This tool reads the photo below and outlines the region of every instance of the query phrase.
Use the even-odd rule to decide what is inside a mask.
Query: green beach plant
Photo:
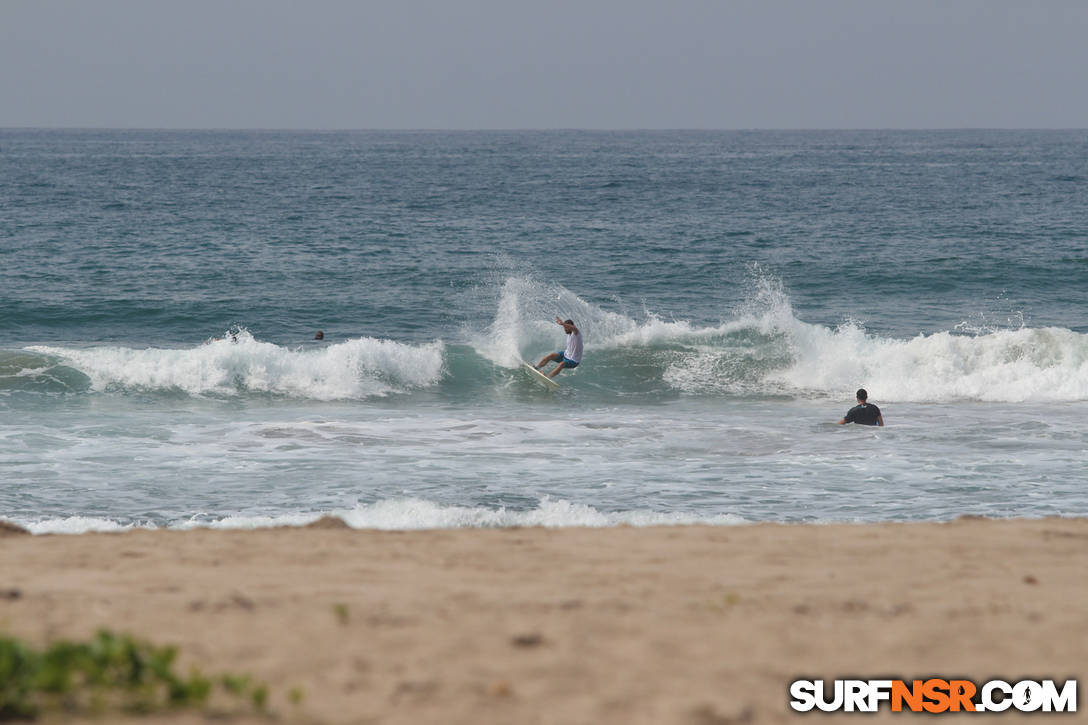
[[[100,629],[89,641],[57,641],[39,650],[13,637],[0,635],[0,721],[31,720],[50,711],[93,714],[111,711],[145,713],[168,709],[205,708],[217,688],[231,697],[250,702],[259,710],[265,709],[268,695],[267,687],[245,675],[225,674],[213,680],[194,668],[186,675],[177,674],[175,666],[178,650],[171,646],[157,646],[131,636]]]

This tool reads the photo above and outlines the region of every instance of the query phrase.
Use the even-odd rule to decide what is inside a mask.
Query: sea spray
[[[530,276],[513,276],[503,280],[494,317],[484,334],[469,333],[469,339],[479,354],[496,364],[507,367],[515,366],[520,359],[536,358],[562,347],[563,335],[561,328],[555,324],[555,318],[574,319],[588,347],[595,341],[603,342],[636,329],[638,324],[628,318],[593,305],[559,284],[541,282]]]

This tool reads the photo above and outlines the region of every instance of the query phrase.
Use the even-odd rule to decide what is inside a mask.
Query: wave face
[[[137,349],[121,347],[68,348],[43,346],[28,347],[26,351],[44,356],[16,374],[33,379],[40,375],[36,370],[70,369],[85,377],[91,391],[179,392],[196,396],[233,396],[249,392],[319,400],[358,399],[400,393],[435,385],[443,375],[444,343],[410,345],[382,339],[360,338],[315,349],[292,349],[256,340],[247,330],[237,330],[192,349]]]
[[[85,374],[70,366],[63,364],[57,357],[34,352],[28,350],[0,350],[0,392],[26,391],[56,393],[83,392],[90,388],[91,381]]]

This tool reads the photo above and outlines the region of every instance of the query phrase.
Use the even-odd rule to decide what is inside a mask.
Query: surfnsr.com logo
[[[797,680],[790,684],[791,708],[799,712],[819,711],[873,713],[886,706],[892,712],[922,712],[934,714],[956,712],[1002,712],[1012,710],[1023,712],[1077,712],[1077,680],[1067,680],[1059,687],[1054,680],[1027,680],[1011,683],[1001,680],[991,680],[980,685],[968,680],[930,678],[925,680],[875,680],[844,679],[826,683],[822,680]]]

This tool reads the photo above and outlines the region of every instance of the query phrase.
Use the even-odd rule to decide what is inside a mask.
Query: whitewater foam
[[[207,529],[233,530],[304,526],[325,516],[336,516],[355,529],[386,530],[411,530],[477,528],[543,527],[547,528],[682,525],[694,524],[713,525],[735,525],[747,523],[742,517],[734,515],[702,515],[639,510],[603,513],[592,506],[544,497],[537,507],[529,510],[443,505],[422,499],[404,498],[387,500],[319,513],[288,513],[272,515],[250,515],[240,514],[217,517],[197,515],[171,523],[165,528],[178,530]],[[73,516],[29,522],[12,519],[34,534],[75,534],[91,532],[121,532],[136,529],[157,529],[156,524],[144,522],[123,523],[102,517]]]
[[[918,336],[907,341],[870,336],[854,324],[834,330],[813,329],[795,349],[797,360],[789,369],[775,373],[769,378],[795,389],[830,393],[863,386],[883,400],[919,402],[958,400],[1014,403],[1088,400],[1088,336],[1059,328],[1000,330],[977,336],[961,336],[946,332]]]
[[[320,400],[360,399],[428,387],[440,382],[443,372],[444,344],[440,341],[414,346],[385,339],[359,338],[315,349],[290,349],[254,339],[248,331],[238,330],[194,348],[180,349],[107,347],[71,348],[36,346],[26,349],[55,357],[89,377],[94,391],[116,388],[150,391],[180,391],[193,395],[235,395],[246,391]]]
[[[159,528],[150,522],[124,524],[107,518],[80,516],[70,516],[72,517],[54,518],[31,522],[22,522],[17,519],[11,519],[33,534],[78,534],[92,532],[114,533],[138,529],[154,529]]]

